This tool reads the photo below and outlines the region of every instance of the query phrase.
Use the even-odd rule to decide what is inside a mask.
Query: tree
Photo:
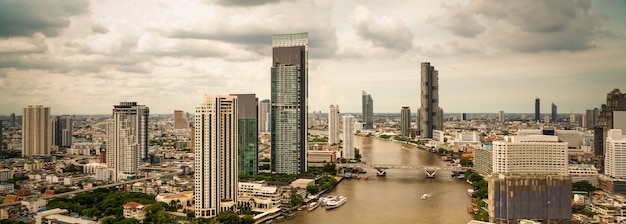
[[[259,169],[262,170],[270,170],[270,164],[264,164],[260,166]]]
[[[186,215],[188,219],[192,219],[195,218],[195,212],[193,211],[188,211],[187,210]]]
[[[254,218],[252,216],[248,215],[246,215],[246,217],[245,215],[241,221],[242,224],[254,224],[255,222]]]
[[[297,194],[293,193],[290,196],[290,201],[288,205],[290,206],[288,207],[293,207],[301,205],[303,202],[303,197]]]
[[[221,212],[217,215],[216,220],[217,221],[221,224],[235,224],[240,223],[241,220],[240,219],[238,215],[232,211],[225,211]]]
[[[333,175],[336,171],[336,164],[332,163],[326,163],[323,168],[322,171],[324,172],[333,173]]]
[[[583,180],[583,181],[576,182],[572,184],[572,190],[575,191],[581,191],[592,192],[597,190],[599,189],[592,185],[587,181]]]
[[[311,194],[317,194],[319,191],[319,187],[315,185],[310,185],[306,187],[306,190]]]
[[[473,164],[472,160],[471,160],[467,158],[462,158],[460,161],[461,166],[465,167],[469,167],[473,166]]]

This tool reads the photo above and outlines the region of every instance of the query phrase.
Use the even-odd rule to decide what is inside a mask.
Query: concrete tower
[[[328,129],[329,133],[328,138],[328,144],[330,145],[341,142],[340,141],[339,134],[339,127],[340,121],[339,123],[340,115],[339,117],[340,110],[339,112],[339,107],[340,106],[331,104],[329,109],[328,122]]]
[[[362,109],[363,129],[364,129],[368,130],[373,129],[373,100],[370,94],[369,94],[364,91],[362,91]]]
[[[431,66],[429,62],[423,62],[421,65],[421,105],[419,110],[420,116],[420,134],[422,138],[433,138],[433,130],[443,130],[442,123],[443,111],[439,106],[439,96],[438,92],[439,88],[438,81],[438,71],[434,69],[434,66]]]
[[[409,136],[409,132],[411,124],[411,115],[410,108],[407,106],[401,108],[401,119],[400,124],[401,134],[404,136]]]
[[[50,148],[52,144],[51,124],[50,115],[50,108],[40,105],[32,106],[33,105],[23,108],[22,113],[22,156],[31,156],[50,155]]]
[[[353,159],[355,158],[354,141],[354,130],[355,118],[351,115],[344,115],[343,118],[343,149],[342,153],[343,158],[348,158]]]

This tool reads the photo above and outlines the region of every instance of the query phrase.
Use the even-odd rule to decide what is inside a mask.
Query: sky
[[[372,94],[375,113],[400,112],[401,106],[409,106],[414,113],[420,105],[420,62],[430,62],[439,72],[439,103],[446,113],[495,113],[500,110],[513,113],[533,113],[535,98],[541,98],[541,113],[549,113],[551,103],[555,103],[560,113],[580,113],[605,103],[607,93],[616,88],[626,91],[626,1],[542,0],[514,1],[484,0],[452,1],[426,0],[294,0],[89,0],[0,0],[0,114],[21,113],[21,108],[30,105],[50,106],[52,114],[110,114],[113,105],[123,101],[133,101],[149,106],[152,114],[172,113],[175,109],[193,112],[204,95],[255,93],[260,100],[270,98],[271,34],[309,32],[309,111],[327,112],[329,104],[338,104],[342,113],[361,113],[361,91]]]

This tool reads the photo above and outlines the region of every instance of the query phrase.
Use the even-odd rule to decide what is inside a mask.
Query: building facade
[[[504,122],[504,110],[503,112],[502,110],[498,112],[498,121],[502,123]]]
[[[272,36],[272,41],[273,61],[271,71],[271,110],[270,115],[271,137],[271,171],[278,173],[294,174],[307,172],[307,156],[306,151],[308,142],[307,140],[308,126],[307,122],[308,108],[308,33],[299,33],[297,34],[280,34]]]
[[[238,131],[238,101],[236,96],[204,96],[203,102],[196,108],[195,117],[195,174],[195,186],[194,190],[195,204],[195,213],[197,217],[215,217],[219,212],[227,210],[237,201],[238,191]]]
[[[52,145],[64,148],[70,148],[72,144],[72,120],[71,116],[67,115],[61,116],[55,116],[52,120]]]
[[[541,99],[537,98],[535,100],[535,114],[534,119],[535,117],[534,121],[539,122],[541,118],[540,113],[540,100]]]
[[[374,129],[373,128],[373,119],[374,121],[373,114],[373,100],[372,96],[364,91],[362,91],[362,111],[363,129],[368,130]]]
[[[148,159],[148,141],[149,137],[148,133],[149,113],[149,108],[144,105],[138,105],[137,102],[120,102],[120,105],[114,105],[113,111],[113,115],[118,114],[124,114],[126,119],[130,121],[130,127],[133,131],[134,136],[138,145],[139,151],[139,156],[141,160]]]
[[[409,136],[409,132],[411,124],[411,115],[410,108],[405,106],[406,107],[402,107],[401,112],[401,119],[400,124],[401,134],[404,136]]]
[[[110,173],[110,181],[117,181],[133,179],[137,178],[139,165],[141,160],[140,155],[139,145],[137,141],[137,130],[133,128],[131,124],[132,122],[127,113],[113,113],[113,117],[107,121],[107,137],[106,152],[107,166]]]
[[[623,132],[619,129],[612,129],[607,132],[606,143],[605,163],[605,167],[604,171],[606,175],[612,178],[622,179],[626,179],[626,137]]]
[[[613,129],[613,111],[626,111],[626,94],[622,94],[619,89],[615,89],[608,93],[607,96],[606,104],[603,104],[597,115],[594,130],[594,147],[595,155],[600,156],[604,156],[605,145],[604,145],[606,138],[608,130]]]
[[[558,141],[558,137],[554,136],[512,136],[503,141],[493,141],[493,173],[497,173],[509,175],[568,175],[568,147],[567,143]]]
[[[259,104],[258,111],[259,109],[258,122],[259,129],[258,133],[263,133],[268,132],[270,131],[269,120],[269,115],[271,110],[270,105],[271,107],[269,99],[265,99],[259,102]]]
[[[434,69],[434,66],[431,66],[429,62],[423,62],[421,65],[421,89],[420,106],[419,112],[420,134],[422,138],[433,138],[433,130],[443,130],[442,120],[443,116],[442,110],[439,106],[439,96],[438,92],[439,88],[438,79],[438,71]]]
[[[346,158],[355,159],[354,135],[355,118],[351,115],[344,115],[343,118],[343,152],[342,150],[343,156],[341,157]]]
[[[238,146],[239,174],[243,174],[256,175],[258,172],[258,121],[257,117],[258,115],[258,100],[254,94],[231,94],[231,96],[237,96],[238,100]]]
[[[557,122],[557,105],[553,103],[551,105],[551,122]]]
[[[328,139],[328,145],[337,144],[340,142],[339,133],[340,123],[339,118],[340,120],[340,114],[339,107],[340,106],[331,104],[329,108],[328,121],[328,132],[329,130]]]
[[[180,110],[175,110],[174,113],[174,128],[177,129],[188,129],[189,127],[189,122],[186,116],[185,115],[184,111]]]
[[[33,105],[23,108],[22,113],[22,156],[33,156],[50,155],[50,148],[52,145],[52,139],[50,113],[50,108],[40,105],[32,106]]]

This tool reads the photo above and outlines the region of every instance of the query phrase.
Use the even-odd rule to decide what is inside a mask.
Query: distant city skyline
[[[622,40],[626,32],[626,1],[569,1],[557,2],[535,1],[398,1],[393,4],[376,1],[242,1],[192,0],[184,2],[120,1],[77,1],[56,2],[2,1],[0,8],[11,8],[0,22],[0,115],[18,114],[26,105],[45,105],[51,108],[52,115],[75,114],[109,114],[110,105],[124,101],[137,101],[150,107],[153,114],[168,114],[173,110],[194,111],[196,105],[206,93],[254,93],[261,100],[270,98],[271,34],[309,32],[310,38],[309,111],[325,111],[330,103],[340,104],[343,112],[356,113],[361,110],[359,98],[362,89],[376,98],[375,113],[396,112],[402,106],[419,108],[420,63],[428,61],[436,65],[440,73],[440,105],[448,113],[496,113],[501,110],[511,113],[533,113],[533,98],[542,98],[541,114],[550,113],[550,102],[556,103],[561,111],[584,113],[586,109],[600,107],[607,92],[626,83],[626,43]]]

